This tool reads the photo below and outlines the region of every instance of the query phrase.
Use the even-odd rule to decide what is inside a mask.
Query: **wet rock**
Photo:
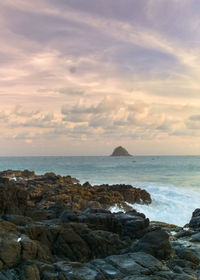
[[[119,269],[110,263],[109,264],[106,260],[100,259],[96,259],[92,261],[91,260],[91,264],[95,266],[95,268],[99,270],[104,276],[107,279],[122,279],[124,275]]]
[[[137,252],[141,251],[150,254],[159,259],[166,259],[170,258],[173,254],[173,250],[170,244],[169,240],[169,236],[165,231],[161,229],[157,229],[144,235],[138,242],[134,247],[133,250]]]
[[[21,270],[20,273],[20,280],[38,280],[42,279],[40,277],[40,273],[36,265],[31,264],[29,265],[24,265]]]
[[[151,221],[150,224],[151,228],[154,229],[159,227],[163,229],[169,233],[172,232],[177,232],[177,233],[181,231],[183,228],[173,224],[169,224],[162,222],[155,221]]]
[[[187,237],[192,235],[196,232],[189,230],[182,230],[180,231],[176,234],[175,235],[176,239],[177,238]]]
[[[194,265],[198,266],[200,262],[200,259],[189,249],[185,248],[181,248],[181,249],[176,250],[176,253],[179,258],[192,262]]]
[[[18,237],[12,234],[11,234],[6,237],[6,236],[0,238],[0,258],[6,267],[11,268],[15,266],[20,263],[21,257],[21,246],[19,242],[18,241]]]
[[[37,175],[33,172],[27,170],[25,171],[9,170],[0,173],[0,214],[12,214],[25,215],[37,220],[45,219],[54,215],[59,215],[63,209],[78,210],[84,211],[88,208],[101,208],[108,209],[113,206],[116,205],[127,210],[133,209],[125,203],[127,202],[131,203],[150,204],[151,200],[150,194],[146,191],[129,185],[120,184],[111,186],[109,185],[91,186],[89,181],[82,185],[76,180],[68,176],[62,176],[51,173],[47,173],[43,175]],[[15,180],[10,178],[18,178]]]
[[[75,222],[84,223],[88,224],[90,228],[98,230],[110,231],[117,234],[127,236],[134,239],[135,238],[143,235],[149,224],[149,220],[142,214],[139,213],[134,210],[125,214],[123,213],[111,213],[110,211],[101,209],[90,209],[92,210],[87,210],[83,212],[64,211],[60,217],[62,222]]]
[[[30,217],[27,217],[22,215],[18,215],[10,214],[12,215],[7,214],[5,215],[3,215],[2,218],[3,220],[8,221],[16,225],[20,226],[24,226],[29,223],[33,221],[32,220]]]
[[[19,274],[15,269],[12,269],[8,270],[2,270],[0,273],[0,279],[3,280],[19,280]]]
[[[22,185],[17,184],[13,182],[8,182],[7,184],[3,183],[0,183],[0,214],[24,214],[24,212],[27,206],[27,193],[25,187]]]
[[[84,279],[91,280],[98,280],[98,279],[102,280],[106,280],[106,278],[100,272],[95,269],[96,268],[89,265],[85,265],[87,266],[79,267],[78,267],[74,269],[72,268],[73,269],[69,272],[67,272],[65,273],[66,279],[73,280],[80,280]]]
[[[193,234],[191,237],[190,241],[193,242],[200,242],[200,233],[195,233],[197,234]]]
[[[198,209],[194,212],[190,223],[190,230],[159,222],[150,222],[144,215],[133,210],[125,212],[111,213],[108,209],[114,204],[128,209],[125,202],[136,203],[150,203],[151,199],[148,193],[140,189],[136,189],[129,185],[108,185],[92,186],[87,182],[82,185],[77,181],[69,176],[60,176],[53,173],[48,173],[41,175],[26,171],[7,171],[0,174],[0,280],[89,280],[108,280],[112,279],[129,280],[158,280],[197,279],[199,267],[200,253],[199,238],[199,222],[200,210]]]
[[[38,243],[36,241],[32,240],[27,236],[25,235],[21,235],[18,239],[21,245],[22,249],[21,255],[22,255],[23,260],[31,260],[36,259],[38,251]]]
[[[189,223],[189,227],[194,230],[199,231],[200,229],[200,209],[196,209],[192,214],[192,217]]]

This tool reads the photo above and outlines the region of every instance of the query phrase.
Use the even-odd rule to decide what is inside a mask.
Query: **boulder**
[[[169,235],[163,230],[159,228],[150,232],[149,232],[142,237],[135,246],[134,245],[133,251],[140,252],[145,252],[152,255],[157,258],[163,260],[161,259],[166,259],[170,258],[173,254],[173,250],[170,244],[169,239]]]
[[[87,211],[81,212],[65,211],[61,214],[60,218],[63,223],[76,222],[87,224],[89,228],[97,230],[102,230],[112,232],[117,234],[121,236],[125,236],[129,237],[133,239],[140,236],[144,235],[145,231],[149,225],[149,221],[144,214],[139,213],[135,210],[127,212],[126,214],[122,213],[111,213],[110,211],[102,209],[88,209]]]
[[[14,267],[20,263],[21,259],[21,246],[19,242],[18,241],[18,237],[14,235],[10,234],[6,237],[4,235],[4,239],[0,238],[0,257],[1,261],[6,265],[4,266],[10,268]]]
[[[36,265],[32,264],[28,264],[23,266],[22,267],[22,268],[20,272],[20,280],[38,280],[42,279],[40,277],[40,273]]]
[[[200,231],[200,209],[196,209],[192,214],[192,217],[189,223],[189,225],[190,229],[197,230],[195,231]]]

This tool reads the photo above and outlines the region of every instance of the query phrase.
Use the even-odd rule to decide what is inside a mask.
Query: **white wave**
[[[117,204],[115,204],[115,205],[109,208],[109,211],[113,212],[111,213],[124,212],[125,214],[125,210],[124,209],[117,206]]]
[[[151,183],[152,184],[143,185],[137,184],[137,188],[138,187],[145,189],[151,194],[152,200],[152,204],[148,205],[128,204],[138,211],[143,213],[152,221],[159,221],[177,225],[179,226],[183,226],[188,223],[189,223],[192,213],[196,208],[200,208],[200,194],[197,190],[189,188],[177,187],[170,185]]]

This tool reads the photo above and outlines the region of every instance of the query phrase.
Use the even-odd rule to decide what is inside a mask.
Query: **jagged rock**
[[[73,222],[86,223],[90,227],[94,229],[108,231],[133,238],[143,235],[149,224],[149,220],[145,218],[144,214],[139,213],[134,210],[126,213],[128,214],[120,213],[112,213],[109,211],[101,209],[89,209],[83,212],[64,211],[61,216],[62,222]]]
[[[37,175],[33,172],[26,171],[13,171],[13,174],[10,169],[9,171],[2,172],[3,176],[11,176],[8,178],[4,177],[0,177],[7,181],[0,183],[0,214],[12,214],[25,215],[36,220],[55,218],[65,209],[78,210],[85,210],[88,208],[101,208],[108,209],[112,206],[116,205],[126,210],[131,210],[133,207],[128,206],[126,202],[133,204],[135,203],[144,204],[151,204],[151,199],[150,194],[145,190],[128,185],[121,184],[117,185],[101,185],[92,186],[87,182],[82,185],[76,182],[75,179],[68,176],[60,176],[53,173],[47,173],[43,175]],[[24,177],[20,177],[20,182],[16,181],[9,181],[10,177],[19,175],[23,176],[24,173]],[[18,217],[18,222],[20,222],[20,217]]]
[[[200,232],[199,232],[195,234],[193,233],[195,232],[192,232],[193,234],[191,237],[190,241],[193,242],[200,242]]]
[[[28,265],[24,265],[21,270],[20,275],[20,280],[38,280],[42,279],[40,277],[40,273],[36,265],[32,264]]]
[[[119,147],[116,147],[111,155],[112,156],[131,156],[126,149],[121,146],[117,146]]]
[[[199,231],[200,229],[200,209],[196,209],[192,214],[192,217],[189,223],[189,227],[194,230]]]
[[[36,176],[34,171],[30,171],[26,169],[26,170],[23,171],[19,170],[8,170],[0,172],[0,177],[2,177],[7,178],[13,180],[11,179],[17,180],[17,178],[32,178]]]
[[[87,182],[82,185],[76,180],[68,176],[60,176],[53,173],[47,173],[43,175],[37,175],[33,172],[26,171],[13,171],[0,172],[0,280],[7,280],[100,280],[108,280],[112,279],[119,280],[161,280],[165,279],[174,280],[188,280],[197,279],[200,260],[200,253],[199,248],[196,244],[199,238],[200,218],[200,210],[198,209],[194,212],[190,223],[191,231],[176,226],[154,221],[149,226],[149,221],[144,215],[133,210],[125,212],[111,213],[108,208],[115,204],[127,210],[126,203],[151,203],[151,197],[146,191],[127,185],[108,185],[92,186]]]
[[[0,214],[5,214],[9,213],[16,214],[24,214],[27,204],[27,192],[24,186],[19,184],[17,184],[14,182],[9,182],[9,181],[5,183],[0,182]]]

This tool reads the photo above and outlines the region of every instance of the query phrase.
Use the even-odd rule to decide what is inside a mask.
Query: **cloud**
[[[200,115],[199,114],[197,115],[193,115],[189,117],[191,118],[188,118],[192,121],[200,121]]]
[[[49,140],[52,144],[60,140],[60,146],[64,147],[66,139],[71,140],[71,145],[75,142],[87,140],[96,143],[98,138],[101,143],[108,141],[130,141],[137,139],[151,141],[151,148],[158,139],[175,139],[173,143],[189,137],[193,139],[199,136],[199,111],[200,103],[199,99],[200,85],[199,81],[200,63],[199,43],[200,39],[199,18],[200,5],[196,0],[170,1],[104,0],[97,2],[90,0],[65,1],[41,0],[32,1],[18,0],[7,0],[0,3],[2,14],[0,21],[0,96],[1,100],[0,109],[0,123],[2,138],[25,141],[31,145],[38,139],[37,143],[42,143],[42,139]]]
[[[42,88],[37,91],[41,93],[47,92],[50,93],[56,93],[72,96],[85,96],[86,94],[82,89],[76,88],[64,87],[62,88]]]
[[[12,113],[13,114],[16,116],[21,117],[32,117],[39,114],[40,112],[39,110],[29,111],[24,111],[22,106],[18,104],[19,105],[16,105]]]
[[[73,124],[74,131],[78,132],[79,127],[83,126],[85,131],[91,135],[95,135],[95,133],[111,137],[139,138],[148,139],[167,137],[174,135],[192,135],[197,136],[197,134],[191,132],[191,127],[188,126],[188,121],[191,111],[195,111],[198,112],[199,107],[183,105],[169,105],[153,103],[151,104],[138,100],[134,102],[130,103],[123,100],[111,98],[110,96],[95,104],[87,105],[87,107],[83,101],[82,102],[71,107],[67,105],[63,105],[62,109],[63,121],[69,123]]]

